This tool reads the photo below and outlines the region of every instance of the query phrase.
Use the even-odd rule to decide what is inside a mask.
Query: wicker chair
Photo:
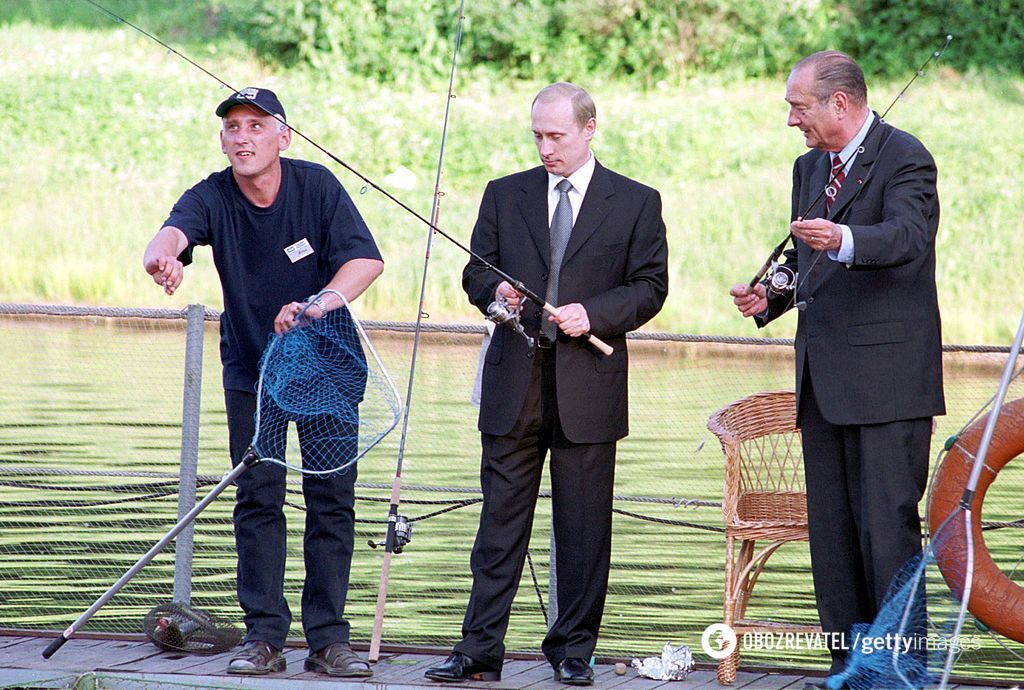
[[[746,609],[753,589],[769,558],[777,549],[787,542],[808,540],[807,517],[800,432],[795,426],[795,396],[791,390],[755,394],[733,402],[715,413],[708,419],[708,427],[720,440],[725,456],[725,483],[723,499],[723,516],[726,529],[726,549],[724,607],[724,623],[732,627],[740,638],[746,632],[818,632],[820,627],[745,618]],[[740,645],[738,640],[735,651],[719,663],[717,677],[722,685],[734,683],[740,660]],[[757,541],[767,542],[757,551]]]

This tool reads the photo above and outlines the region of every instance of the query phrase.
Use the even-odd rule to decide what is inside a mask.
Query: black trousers
[[[932,418],[924,418],[861,426],[838,426],[825,421],[814,398],[809,369],[804,371],[800,410],[808,509],[811,563],[817,605],[822,628],[827,633],[844,633],[848,646],[855,644],[850,634],[853,624],[873,622],[893,577],[905,563],[921,553],[922,541],[918,504],[926,487],[930,449]],[[846,649],[832,648],[832,673],[839,673],[845,664]]]
[[[498,669],[503,665],[504,644],[512,603],[519,585],[532,528],[535,507],[546,454],[550,453],[553,521],[556,549],[558,613],[541,646],[552,667],[567,657],[590,658],[597,643],[607,589],[611,543],[611,515],[616,444],[575,444],[566,439],[558,422],[554,350],[538,349],[531,371],[531,385],[519,419],[507,436],[482,435],[481,484],[484,498],[479,527],[471,556],[472,589],[462,628],[463,638],[454,649]]]
[[[238,476],[234,522],[237,557],[237,593],[247,631],[244,641],[259,640],[268,642],[279,649],[283,648],[291,623],[291,612],[283,594],[286,553],[286,522],[283,510],[287,469],[277,464],[263,461]],[[344,615],[354,540],[354,486],[356,479],[356,464],[344,472],[323,476],[303,475],[302,483],[306,509],[304,541],[305,578],[301,601],[302,625],[310,650],[317,651],[334,642],[349,640],[350,626]],[[237,464],[253,439],[256,395],[227,389],[225,395],[232,463]],[[283,451],[284,437],[281,429],[281,437],[271,442]],[[300,446],[304,446],[302,429],[298,429]],[[304,454],[311,448],[301,447]]]

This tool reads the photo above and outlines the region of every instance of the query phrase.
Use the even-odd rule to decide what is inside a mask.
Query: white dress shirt
[[[556,189],[556,185],[563,179],[568,179],[572,186],[567,195],[571,203],[573,224],[574,226],[581,206],[595,169],[596,159],[591,151],[588,160],[577,170],[566,178],[548,172],[548,219],[550,227],[559,198],[561,193]]]
[[[860,148],[875,117],[874,113],[869,110],[868,116],[858,132],[840,152],[831,154],[830,164],[834,164],[837,155],[841,161],[845,161],[843,169],[844,176],[851,170],[855,158],[860,152]],[[855,257],[853,233],[846,224],[839,224],[842,234],[841,247],[837,250],[828,250],[827,254],[829,258],[851,266]]]

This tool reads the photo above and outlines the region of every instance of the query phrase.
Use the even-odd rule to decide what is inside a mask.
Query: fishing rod
[[[380,186],[361,172],[287,122],[279,114],[263,111],[288,128],[295,134],[362,181],[366,186],[375,190],[436,232],[483,265],[485,269],[490,271],[509,283],[514,289],[550,315],[555,316],[559,315],[559,308],[546,302],[543,298],[528,288],[525,284],[499,269],[419,213]],[[212,72],[157,37],[104,7],[94,0],[83,0],[115,20],[128,26],[198,69],[234,93],[240,91]],[[581,335],[593,346],[606,355],[612,355],[613,349],[591,333]]]
[[[902,97],[919,76],[923,75],[927,66],[934,60],[939,59],[953,39],[953,34],[946,34],[942,47],[931,53],[927,59],[918,69],[881,115],[873,121],[863,139],[867,140],[893,107]],[[794,237],[790,231],[781,242],[775,247],[749,283],[748,287],[752,289],[775,264],[787,245]],[[804,219],[827,192],[836,178],[837,172],[845,170],[850,160],[864,149],[862,145],[854,150],[842,165],[832,169],[827,183],[802,213],[798,215],[798,219]],[[860,189],[865,187],[861,184]]]
[[[407,389],[406,403],[395,473],[392,485],[383,558],[373,627],[368,659],[372,664],[379,659],[385,608],[388,590],[391,560],[394,554],[400,553],[411,538],[412,526],[406,518],[398,513],[400,500],[402,470],[407,437],[414,378],[423,317],[426,285],[433,235],[428,229],[426,240],[421,284]],[[444,111],[431,212],[431,228],[435,227],[439,219],[441,192],[441,179],[451,104],[455,96],[453,88],[462,35],[464,17],[463,10],[464,0],[459,0],[446,103]],[[369,545],[375,549],[378,545],[371,541]]]

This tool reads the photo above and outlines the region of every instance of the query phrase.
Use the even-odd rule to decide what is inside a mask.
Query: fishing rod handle
[[[756,285],[767,273],[771,266],[774,259],[770,256],[758,270],[752,279],[748,284],[749,289],[753,289]]]
[[[542,298],[527,287],[520,281],[513,278],[490,264],[485,262],[486,266],[508,282],[513,288],[532,302],[553,316],[557,316],[559,312],[558,308],[548,303]],[[611,356],[615,352],[613,348],[592,334],[587,333],[583,335],[593,346],[607,356]]]
[[[66,632],[57,638],[43,651],[42,655],[44,659],[48,659],[66,643],[71,636]]]
[[[583,335],[588,341],[592,345],[607,356],[611,356],[615,352],[613,348],[589,332]],[[559,315],[559,308],[548,303],[544,302],[542,306],[543,310],[554,316]]]

